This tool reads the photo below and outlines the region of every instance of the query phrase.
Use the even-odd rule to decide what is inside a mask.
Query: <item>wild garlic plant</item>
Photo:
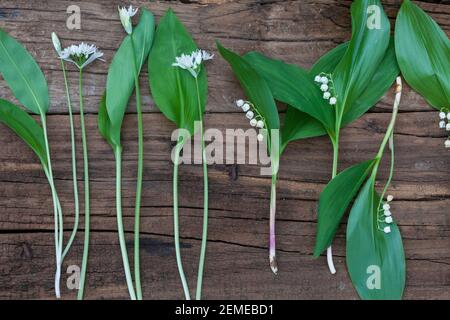
[[[408,84],[416,91],[425,98],[429,105],[439,111],[439,128],[450,131],[450,80],[449,76],[450,68],[450,41],[446,34],[433,19],[420,8],[414,4],[409,0],[404,0],[397,16],[395,31],[395,44],[397,60],[403,76]],[[450,148],[450,132],[444,142],[444,148]]]
[[[99,131],[113,149],[116,163],[116,207],[119,242],[125,274],[125,278],[130,298],[134,300],[143,298],[140,271],[140,250],[139,246],[140,236],[140,214],[143,168],[143,133],[142,108],[139,79],[139,75],[152,47],[154,30],[154,18],[152,12],[142,8],[139,22],[134,28],[130,19],[137,13],[138,9],[129,5],[128,9],[119,7],[119,14],[121,22],[127,34],[123,40],[110,65],[108,72],[106,89],[99,107],[98,122]],[[124,115],[134,88],[136,99],[138,130],[138,165],[135,207],[134,240],[134,283],[129,261],[124,232],[121,197],[122,154],[121,131]]]
[[[288,104],[287,119],[290,128],[295,128],[294,138],[307,138],[328,135],[333,148],[332,179],[338,174],[340,139],[341,129],[361,116],[375,104],[389,88],[399,72],[395,56],[393,41],[390,40],[390,25],[379,0],[356,0],[351,4],[352,34],[351,40],[336,47],[320,58],[308,72],[294,65],[266,57],[256,52],[249,53],[243,57],[267,82],[275,99]],[[319,207],[316,242],[313,256],[318,257],[323,251],[327,250],[327,262],[331,274],[336,272],[332,257],[331,245],[338,227],[331,223],[330,217],[342,217],[345,209],[331,205]],[[379,19],[375,22],[369,6],[379,7]]]
[[[213,55],[203,50],[198,49],[195,43],[183,25],[169,8],[158,24],[155,37],[155,42],[150,54],[148,67],[150,87],[153,99],[160,110],[168,119],[174,122],[180,130],[178,130],[177,141],[173,155],[173,203],[174,225],[174,239],[177,265],[185,297],[187,301],[191,299],[189,287],[183,267],[180,246],[180,238],[178,192],[178,170],[180,163],[180,155],[185,144],[190,142],[190,136],[199,133],[201,141],[203,176],[203,222],[202,239],[197,278],[196,300],[201,300],[207,240],[208,216],[208,183],[207,162],[205,149],[203,115],[205,109],[207,93],[207,80],[205,62],[212,59]]]
[[[63,260],[70,248],[71,241],[64,247],[63,238],[64,229],[63,224],[63,213],[54,181],[47,127],[47,114],[49,106],[48,86],[43,73],[29,52],[18,42],[0,28],[0,72],[16,99],[29,111],[40,116],[41,125],[26,112],[19,107],[3,99],[0,99],[0,120],[18,135],[37,155],[41,163],[50,186],[52,195],[54,216],[54,235],[56,264],[55,279],[55,294],[58,299],[61,295],[60,290],[61,271]],[[77,231],[75,225],[72,233]]]
[[[79,300],[83,300],[89,249],[90,225],[90,197],[89,174],[89,165],[87,139],[86,132],[84,115],[83,94],[83,71],[86,67],[97,59],[102,60],[103,53],[93,44],[81,43],[77,45],[72,45],[64,49],[61,48],[61,44],[57,35],[53,31],[52,36],[52,41],[61,63],[61,67],[63,74],[69,114],[70,128],[71,137],[73,186],[75,209],[75,217],[74,228],[68,243],[69,248],[76,235],[79,222],[79,210],[78,187],[76,155],[75,135],[72,106],[65,64],[64,61],[72,63],[78,68],[79,74],[79,101],[80,121],[82,137],[83,160],[84,176],[84,193],[85,201],[84,208],[85,212],[84,219],[84,237],[83,254],[80,274],[79,287],[77,297]],[[63,257],[68,252],[64,251]]]

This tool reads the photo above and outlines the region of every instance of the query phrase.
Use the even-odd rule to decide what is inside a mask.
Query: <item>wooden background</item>
[[[277,228],[279,275],[274,277],[269,268],[267,252],[270,178],[260,176],[258,165],[211,165],[209,169],[210,199],[210,217],[206,272],[204,280],[204,299],[353,299],[358,298],[346,272],[344,226],[339,230],[334,247],[337,275],[329,275],[324,256],[316,260],[312,256],[316,224],[316,207],[319,194],[330,178],[332,153],[329,141],[324,137],[291,143],[282,158],[278,190]],[[62,74],[50,40],[51,31],[57,31],[64,46],[81,41],[94,42],[105,54],[106,63],[96,62],[85,70],[85,88],[91,179],[92,232],[86,298],[93,299],[128,298],[117,237],[114,201],[114,162],[111,150],[98,134],[96,115],[98,103],[104,87],[108,63],[124,35],[117,12],[118,1],[0,0],[0,27],[23,43],[37,60],[49,82],[51,101],[49,124],[50,140],[57,186],[63,204],[67,236],[73,222],[73,205],[69,126]],[[395,134],[397,150],[395,175],[390,193],[394,194],[393,213],[401,228],[407,258],[407,280],[405,299],[450,299],[450,172],[449,151],[444,149],[445,131],[438,129],[438,115],[420,96],[405,87]],[[215,53],[214,38],[240,53],[257,50],[307,68],[322,54],[349,38],[351,29],[349,11],[350,1],[317,0],[313,1],[200,0],[196,1],[131,1],[135,5],[149,8],[158,18],[171,6],[193,35],[199,46]],[[36,157],[21,141],[4,126],[0,124],[0,299],[53,299],[54,254],[52,202],[49,187]],[[145,163],[142,208],[141,256],[144,297],[148,299],[182,299],[183,295],[176,267],[172,236],[172,172],[170,135],[174,127],[156,109],[149,95],[147,74],[145,70],[141,77],[145,115]],[[184,266],[193,292],[194,287],[200,246],[202,214],[201,167],[197,165],[183,165],[180,172],[181,229]],[[247,128],[245,117],[233,107],[233,100],[244,96],[228,65],[218,55],[208,66],[209,90],[206,119],[206,128]],[[372,110],[343,131],[340,170],[372,156],[377,152],[390,115],[393,95],[392,89]],[[137,151],[136,119],[133,98],[123,128],[124,162],[123,185],[125,223],[131,252]],[[442,4],[418,2],[450,34],[450,6]],[[66,7],[75,3],[81,7],[81,30],[68,30]],[[64,266],[81,263],[83,232],[82,228]],[[77,110],[77,71],[71,67],[69,74],[74,104]],[[400,1],[381,1],[393,23]],[[62,291],[64,298],[74,298],[76,293],[64,287],[67,275],[63,274]],[[14,99],[2,79],[0,85],[1,98]],[[82,191],[81,143],[78,143],[79,186]],[[382,183],[387,178],[388,168],[384,164],[379,176]],[[80,133],[76,116],[78,138]]]

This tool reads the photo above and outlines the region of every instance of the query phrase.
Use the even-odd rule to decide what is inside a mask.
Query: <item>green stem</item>
[[[123,262],[127,285],[130,297],[132,300],[136,300],[136,296],[133,284],[129,263],[124,233],[122,212],[121,195],[121,159],[122,151],[121,147],[116,147],[114,151],[116,163],[116,202],[117,220],[119,241],[122,258]]]
[[[208,180],[207,163],[205,145],[204,137],[203,118],[203,114],[199,89],[198,79],[195,77],[197,96],[198,109],[200,120],[200,130],[202,153],[203,173],[204,195],[204,203],[203,224],[202,239],[200,255],[199,262],[197,282],[196,299],[201,300],[202,285],[206,252],[207,239],[208,221]]]
[[[85,218],[84,243],[82,263],[80,277],[79,289],[77,298],[80,300],[83,299],[85,280],[86,282],[86,273],[87,267],[89,246],[90,228],[90,195],[89,184],[88,153],[86,131],[84,118],[83,97],[82,74],[82,69],[80,69],[79,74],[79,91],[80,117],[82,136],[83,157],[84,167],[84,185],[85,207]]]
[[[190,300],[190,295],[188,286],[187,282],[183,268],[182,263],[180,248],[179,225],[178,200],[178,171],[180,155],[184,142],[180,137],[175,148],[174,160],[173,181],[173,202],[174,224],[174,237],[176,257],[177,265],[183,288],[186,300]]]
[[[63,252],[62,257],[64,259],[68,252],[75,238],[77,231],[79,223],[79,209],[78,186],[77,176],[76,153],[75,134],[73,116],[71,101],[68,82],[64,63],[61,58],[61,65],[64,77],[65,87],[66,94],[69,113],[70,126],[71,140],[72,170],[73,176],[73,190],[74,198],[75,214],[75,218],[72,232],[67,244]]]
[[[134,67],[136,105],[138,121],[138,157],[137,180],[136,192],[135,207],[135,215],[134,238],[134,271],[137,299],[142,301],[142,292],[140,272],[140,217],[141,197],[142,191],[143,169],[143,153],[144,155],[143,128],[142,111],[140,91],[138,69],[136,63],[135,47],[134,44],[133,37],[131,37],[131,43],[132,43]]]
[[[47,127],[45,114],[41,114],[41,120],[43,129],[47,161],[47,167],[46,174],[51,188],[54,210],[55,246],[56,261],[55,284],[55,294],[57,298],[60,298],[60,284],[62,261],[62,252],[63,230],[63,222],[62,211],[59,200],[54,183],[50,153],[47,130]]]

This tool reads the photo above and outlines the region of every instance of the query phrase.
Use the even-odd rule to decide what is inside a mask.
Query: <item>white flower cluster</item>
[[[78,45],[72,45],[62,50],[61,49],[61,45],[59,39],[53,31],[52,36],[53,45],[58,54],[59,58],[75,64],[79,69],[83,69],[87,65],[98,59],[103,60],[99,58],[103,57],[103,53],[93,44],[90,45],[83,42]]]
[[[316,76],[315,75],[314,81],[320,85],[320,88],[323,93],[323,99],[328,100],[330,105],[336,105],[337,101],[337,99],[334,93],[334,85],[330,74],[322,73]]]
[[[201,68],[200,67],[203,61],[205,61],[213,59],[214,55],[204,50],[199,49],[194,51],[190,54],[183,54],[175,58],[176,62],[173,63],[172,66],[181,68],[189,71],[194,78],[196,78],[200,72]]]
[[[439,123],[439,128],[444,129],[446,129],[446,131],[450,131],[450,110],[443,108],[439,113],[440,122]],[[450,148],[450,135],[445,142],[444,144],[446,148]]]
[[[388,195],[386,201],[383,205],[382,210],[381,208],[380,213],[382,212],[383,214],[382,219],[378,218],[378,222],[381,222],[387,224],[387,225],[383,227],[382,231],[387,234],[391,232],[391,227],[389,226],[393,221],[392,214],[390,210],[390,206],[389,201],[390,203],[393,199],[393,195]]]
[[[122,24],[127,34],[131,34],[132,32],[132,28],[131,17],[132,17],[137,13],[138,9],[138,8],[132,9],[134,8],[130,5],[128,8],[124,7],[118,7],[119,15]]]
[[[251,126],[262,130],[263,129],[265,128],[265,122],[264,118],[260,115],[258,111],[252,103],[248,101],[245,101],[241,99],[240,99],[235,102],[235,103],[237,107],[242,109],[242,111],[246,113],[246,118],[248,119]],[[260,141],[260,142],[264,140],[264,136],[260,131],[257,136],[257,140]]]

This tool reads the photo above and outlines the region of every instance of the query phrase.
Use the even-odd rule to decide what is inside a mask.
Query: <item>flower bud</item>
[[[260,119],[257,123],[257,127],[260,128],[264,128],[264,122],[261,120]]]
[[[337,99],[335,97],[331,97],[329,101],[330,106],[331,105],[335,105],[337,103]]]
[[[253,127],[255,127],[257,124],[257,120],[255,119],[251,119],[250,121],[250,125]]]
[[[53,44],[55,49],[58,54],[61,52],[61,44],[59,39],[55,32],[52,32],[52,36],[51,34]]]
[[[385,222],[389,224],[393,222],[393,220],[391,216],[389,216],[385,218]]]
[[[249,104],[245,103],[242,107],[243,112],[247,112],[250,108]]]
[[[246,113],[246,117],[250,120],[253,119],[254,115],[253,111],[249,111]]]
[[[238,107],[242,107],[244,105],[244,101],[241,99],[240,99],[236,101],[236,106]]]
[[[328,91],[328,85],[326,84],[322,84],[320,87],[321,91],[324,91],[322,92]]]
[[[386,226],[386,228],[385,226],[383,230],[386,234],[391,232],[391,230],[390,226]]]

